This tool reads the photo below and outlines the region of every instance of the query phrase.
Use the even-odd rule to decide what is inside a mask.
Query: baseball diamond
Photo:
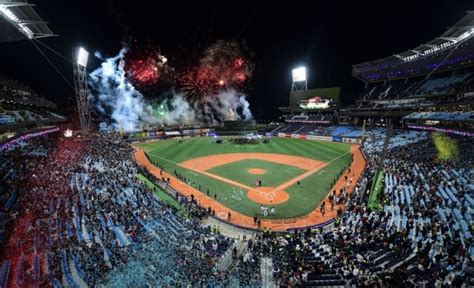
[[[170,185],[186,195],[196,197],[204,207],[211,207],[216,210],[216,215],[227,215],[227,211],[232,211],[232,221],[241,226],[254,226],[252,218],[256,216],[275,229],[284,229],[314,225],[334,218],[340,206],[328,210],[323,217],[318,209],[330,191],[342,188],[339,179],[348,175],[356,180],[365,165],[365,160],[359,154],[357,145],[310,140],[304,140],[289,138],[271,138],[268,144],[244,145],[216,144],[213,138],[202,137],[185,140],[169,140],[135,144],[138,148],[136,155],[137,161],[149,169],[157,176],[172,178]],[[274,213],[262,213],[262,208]],[[347,187],[350,194],[352,187]],[[159,167],[165,168],[161,172]]]

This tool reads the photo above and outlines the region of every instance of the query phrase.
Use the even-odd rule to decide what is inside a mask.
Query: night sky
[[[82,45],[92,52],[97,50],[109,56],[117,54],[123,41],[133,39],[141,43],[156,43],[164,54],[172,61],[218,39],[245,39],[249,49],[255,53],[256,70],[249,96],[254,116],[259,119],[275,116],[276,107],[287,105],[291,81],[291,69],[300,65],[306,65],[309,71],[308,88],[342,86],[343,101],[350,102],[361,88],[361,83],[351,76],[351,65],[381,58],[413,48],[438,36],[464,16],[466,11],[474,9],[473,1],[454,0],[442,1],[323,1],[288,1],[281,3],[274,1],[117,1],[96,1],[30,0],[36,5],[35,9],[58,37],[41,40],[67,57],[72,58],[72,47]],[[0,43],[0,73],[27,84],[63,108],[74,104],[73,91],[28,41]],[[72,83],[72,67],[66,61],[43,49],[51,59]],[[89,66],[94,67],[101,62],[95,59]]]

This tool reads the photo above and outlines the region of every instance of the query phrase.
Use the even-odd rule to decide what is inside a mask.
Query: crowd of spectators
[[[72,193],[67,187],[69,178],[74,166],[79,164],[83,143],[71,141],[59,140],[55,137],[39,137],[27,143],[21,143],[17,146],[1,153],[2,162],[1,175],[3,182],[1,194],[9,198],[6,203],[2,201],[1,212],[5,216],[2,222],[5,228],[2,246],[2,270],[0,282],[5,284],[22,286],[35,285],[46,285],[58,277],[55,271],[61,267],[53,264],[58,260],[51,251],[59,251],[60,247],[64,245],[63,236],[66,228],[71,222],[66,218],[61,218],[67,211],[67,204]]]
[[[389,81],[381,81],[367,84],[360,94],[359,100],[355,104],[345,107],[342,111],[365,109],[375,110],[394,109],[419,108],[459,104],[468,104],[472,102],[472,92],[474,89],[474,71],[471,66],[467,68],[462,68],[454,69],[431,75],[424,75],[411,78],[398,79]]]
[[[94,135],[81,138],[39,137],[2,152],[1,174],[0,203],[2,254],[0,284],[12,286],[92,286],[107,287],[143,285],[167,287],[236,287],[258,287],[262,285],[261,267],[263,259],[272,261],[274,284],[286,286],[343,286],[352,285],[360,287],[389,286],[458,286],[472,284],[474,252],[472,237],[474,198],[473,172],[474,150],[471,139],[460,138],[456,141],[463,156],[441,161],[437,157],[437,150],[426,133],[401,131],[396,133],[383,162],[384,188],[380,200],[382,209],[373,211],[367,208],[368,192],[377,173],[384,131],[380,129],[370,134],[364,148],[368,158],[367,167],[352,194],[345,196],[346,211],[337,218],[333,227],[303,230],[281,234],[265,232],[247,240],[245,252],[237,256],[235,241],[222,235],[217,227],[202,226],[200,219],[203,214],[193,214],[188,211],[204,212],[194,200],[180,196],[176,199],[186,212],[181,212],[161,201],[136,175],[141,173],[160,187],[166,188],[166,179],[158,179],[136,164],[132,156],[133,148],[114,135]],[[233,263],[228,270],[217,269],[221,259],[232,250]]]
[[[285,123],[279,126],[270,132],[273,134],[283,133],[288,134],[295,134],[312,135],[332,137],[352,137],[357,138],[362,136],[363,131],[361,127],[350,125],[323,125],[314,123],[297,122]]]
[[[302,115],[289,115],[285,117],[285,122],[290,123],[316,123],[327,124],[332,122],[333,120],[333,115],[329,115],[329,114],[325,115],[321,114],[307,114]]]
[[[10,124],[24,122],[28,122],[49,121],[53,122],[64,121],[66,118],[55,112],[56,108],[56,105],[42,97],[28,87],[16,81],[5,79],[0,74],[0,125]]]
[[[408,119],[423,119],[429,120],[452,121],[469,121],[474,120],[474,112],[472,111],[444,111],[440,112],[415,112],[408,115],[403,118]]]
[[[275,282],[282,285],[299,286],[314,286],[401,287],[426,285],[430,287],[467,287],[474,284],[474,247],[471,234],[473,229],[474,188],[473,179],[474,149],[471,139],[462,138],[458,139],[459,149],[464,155],[445,161],[438,160],[437,151],[429,138],[420,137],[417,141],[411,142],[407,141],[404,145],[395,145],[390,149],[382,167],[385,176],[382,209],[378,211],[372,211],[366,206],[369,196],[367,191],[376,174],[381,148],[371,147],[367,168],[347,204],[348,211],[336,220],[334,229],[308,229],[290,234],[280,235],[272,234],[268,237],[262,237],[257,240],[258,245],[264,247],[257,257],[273,257]],[[381,145],[377,140],[372,140],[370,146]],[[399,140],[412,138],[399,135]]]
[[[64,121],[66,118],[54,112],[52,108],[48,108],[37,106],[38,107],[33,106],[14,103],[0,103],[0,125],[10,124],[14,123],[40,121]]]
[[[474,75],[471,68],[455,74],[452,71],[443,73],[440,75],[434,75],[428,78],[424,77],[412,78],[408,79],[383,82],[370,83],[361,91],[361,100],[389,100],[402,99],[425,96],[451,95],[471,90],[474,83]]]
[[[99,136],[95,135],[81,138],[60,138],[53,136],[38,138],[2,153],[1,178],[8,185],[2,185],[2,198],[1,215],[9,220],[2,221],[3,249],[0,282],[10,285],[45,285],[81,287],[85,285],[96,286],[121,286],[125,283],[132,285],[138,282],[154,286],[171,286],[204,285],[213,281],[224,281],[215,267],[225,252],[233,245],[233,241],[221,235],[218,230],[202,226],[198,219],[187,213],[179,213],[173,208],[160,201],[136,176],[138,169],[133,159],[131,147],[112,135]],[[129,281],[120,283],[117,279]]]

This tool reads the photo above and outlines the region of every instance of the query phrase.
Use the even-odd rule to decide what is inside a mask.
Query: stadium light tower
[[[73,56],[76,60],[74,64],[74,84],[78,110],[81,130],[88,131],[91,127],[91,118],[90,109],[88,101],[87,90],[87,72],[86,68],[89,54],[84,48],[80,47],[73,52]]]
[[[307,89],[307,80],[306,67],[299,67],[292,70],[292,91],[308,90]]]

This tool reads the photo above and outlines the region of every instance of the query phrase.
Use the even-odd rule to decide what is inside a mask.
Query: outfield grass
[[[248,186],[255,187],[256,181],[258,179],[262,180],[262,186],[271,187],[276,187],[305,172],[305,170],[292,166],[256,159],[247,159],[215,167],[207,171],[208,172],[242,183]],[[257,175],[249,173],[248,170],[253,168],[264,169],[266,173],[261,175]]]
[[[176,171],[188,179],[188,184],[196,188],[200,186],[203,193],[210,192],[210,197],[216,195],[218,201],[231,209],[252,217],[260,212],[260,204],[250,200],[242,189],[232,185],[182,167],[177,164],[194,158],[217,154],[234,153],[274,153],[305,157],[327,162],[327,166],[303,180],[300,185],[293,185],[285,190],[291,196],[287,202],[274,206],[277,214],[266,217],[273,219],[284,219],[300,217],[313,211],[321,202],[330,190],[332,184],[342,170],[350,164],[352,158],[349,144],[287,138],[272,138],[269,144],[243,145],[223,144],[215,144],[214,139],[203,137],[180,141],[172,140],[142,143],[136,145],[146,150],[151,161],[163,165],[166,170],[172,173]],[[245,184],[250,182],[251,186],[255,186],[255,175],[248,174],[250,179],[246,181],[241,169],[223,169],[228,171],[217,171],[226,175],[220,175]],[[297,168],[283,164],[278,170],[278,174],[284,175],[288,172],[289,177],[276,175],[268,180],[276,183],[289,181]],[[249,160],[245,160],[221,166],[236,165],[247,166]],[[270,163],[274,165],[282,165],[275,163]],[[215,166],[212,170],[219,168]],[[264,182],[264,186],[268,185]]]

